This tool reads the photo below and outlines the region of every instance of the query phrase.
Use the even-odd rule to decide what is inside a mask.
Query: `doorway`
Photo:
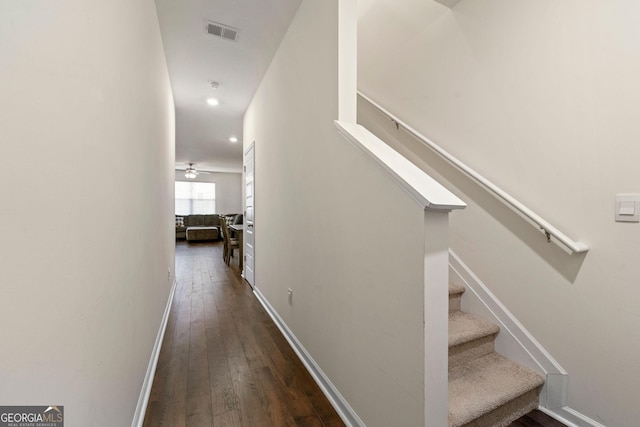
[[[255,142],[253,142],[245,153],[244,158],[245,189],[244,228],[244,240],[243,244],[244,260],[244,276],[246,281],[250,284],[253,289],[254,285],[254,261],[255,249],[254,226],[254,192],[255,188],[254,181],[254,150]]]

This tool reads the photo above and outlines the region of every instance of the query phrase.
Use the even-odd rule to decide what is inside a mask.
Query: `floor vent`
[[[210,35],[223,38],[232,41],[237,41],[239,30],[235,28],[222,24],[210,21],[205,21],[205,31]]]

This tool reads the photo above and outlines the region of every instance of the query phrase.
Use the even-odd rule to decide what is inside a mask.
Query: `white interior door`
[[[244,230],[244,277],[253,288],[254,284],[254,144],[251,144],[244,157],[245,189]]]

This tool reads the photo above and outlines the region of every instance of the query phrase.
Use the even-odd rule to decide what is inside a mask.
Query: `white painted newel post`
[[[449,214],[452,210],[465,208],[466,204],[404,157],[360,125],[336,121],[337,130],[350,142],[380,166],[387,175],[424,210],[424,338],[425,376],[424,380],[425,398],[425,427],[446,427],[448,423],[448,298],[449,244],[448,240],[449,226]]]
[[[426,209],[424,219],[424,338],[425,370],[424,374],[425,400],[425,426],[448,426],[448,421],[448,259],[449,243],[448,239],[449,225],[449,211],[435,210]]]

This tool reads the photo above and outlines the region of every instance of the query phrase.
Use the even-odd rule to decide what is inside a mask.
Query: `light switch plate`
[[[640,194],[616,194],[615,211],[615,218],[616,222],[640,222]]]

